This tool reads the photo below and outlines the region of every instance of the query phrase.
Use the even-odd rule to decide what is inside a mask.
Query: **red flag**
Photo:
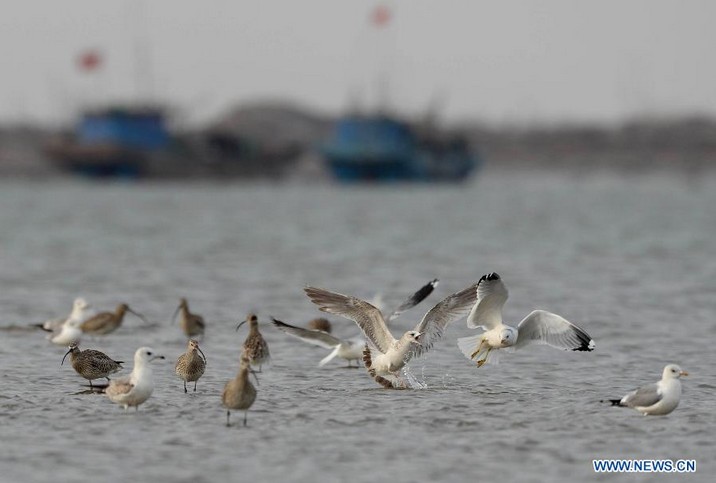
[[[371,20],[375,26],[379,27],[383,27],[388,24],[391,18],[391,12],[388,7],[383,5],[379,5],[372,11],[371,16]]]
[[[79,55],[77,59],[77,64],[80,70],[87,72],[90,72],[97,69],[101,65],[102,59],[100,52],[96,50],[87,50]]]

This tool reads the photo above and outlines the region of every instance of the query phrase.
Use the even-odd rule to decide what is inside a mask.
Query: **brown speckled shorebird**
[[[195,337],[203,337],[205,330],[205,322],[202,316],[190,312],[187,299],[182,297],[178,306],[172,318],[172,322],[174,321],[178,313],[180,314],[180,327],[186,336],[190,338]]]
[[[244,352],[247,356],[251,364],[255,366],[259,366],[259,372],[261,372],[261,367],[263,363],[267,363],[270,359],[270,357],[268,345],[258,329],[258,320],[256,314],[249,314],[246,320],[237,325],[236,331],[245,323],[249,321],[250,329],[249,334],[244,342],[243,347]]]
[[[307,325],[308,329],[313,330],[317,330],[325,332],[330,334],[332,330],[332,326],[329,320],[321,317],[322,318],[315,318],[309,321]]]
[[[146,318],[133,310],[126,304],[121,304],[116,307],[115,312],[102,312],[84,321],[80,326],[82,332],[94,335],[103,335],[111,333],[115,330],[122,324],[125,313],[129,312],[139,317],[142,321],[147,322]]]
[[[188,343],[186,352],[178,357],[175,367],[175,372],[184,382],[184,392],[187,393],[186,382],[194,382],[194,392],[196,392],[196,385],[198,380],[204,373],[206,365],[206,358],[197,341],[192,339]]]
[[[123,361],[115,361],[105,354],[99,351],[91,349],[80,350],[77,342],[70,344],[68,351],[62,359],[61,365],[63,365],[65,358],[70,354],[70,361],[73,368],[77,373],[89,381],[90,387],[93,389],[92,380],[96,379],[105,378],[109,381],[109,375],[118,372],[122,367]]]
[[[238,375],[233,379],[227,382],[222,393],[222,403],[227,409],[227,419],[226,426],[230,427],[230,409],[240,410],[244,410],[244,426],[247,426],[247,412],[254,402],[256,398],[257,391],[249,379],[249,372],[253,372],[250,367],[250,360],[245,350],[241,356]]]

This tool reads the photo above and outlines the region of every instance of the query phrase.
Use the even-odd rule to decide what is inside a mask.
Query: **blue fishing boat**
[[[479,164],[479,157],[469,146],[465,138],[457,134],[439,133],[433,129],[421,130],[401,120],[389,116],[380,115],[376,116],[348,116],[337,121],[331,138],[323,145],[321,150],[330,171],[338,181],[347,183],[362,182],[455,182],[466,179]]]
[[[63,169],[92,178],[125,178],[134,179],[145,175],[148,156],[169,146],[171,138],[167,129],[163,112],[156,108],[139,108],[118,107],[85,112],[78,122],[74,133],[55,140],[48,148],[48,154]]]

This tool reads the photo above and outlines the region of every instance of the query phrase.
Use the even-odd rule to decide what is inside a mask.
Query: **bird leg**
[[[486,363],[487,359],[492,348],[488,348],[488,349],[483,359],[477,361],[477,366],[480,367]]]
[[[230,412],[231,411],[227,410],[227,419],[226,426],[228,427],[232,426],[230,424]]]
[[[187,390],[186,384],[186,381],[184,381],[184,391],[185,393],[189,392]]]
[[[93,392],[93,389],[92,380],[90,379],[89,382],[90,388]]]
[[[244,422],[243,424],[245,428],[247,425],[247,416],[248,410],[245,410],[244,418]]]
[[[475,359],[476,356],[481,352],[482,348],[483,345],[485,341],[484,339],[485,338],[481,339],[480,343],[477,347],[477,348],[471,355],[471,359]]]
[[[195,381],[194,390],[195,393],[196,391],[197,381]]]

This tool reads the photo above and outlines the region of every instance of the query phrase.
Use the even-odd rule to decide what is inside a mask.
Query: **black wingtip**
[[[478,283],[485,281],[489,281],[500,280],[500,277],[498,273],[494,272],[481,276],[481,278]]]
[[[594,340],[585,332],[580,329],[578,329],[576,333],[579,340],[580,344],[579,346],[574,348],[573,351],[593,351],[596,346]]]
[[[621,406],[621,399],[609,399],[605,400],[600,400],[601,403],[610,403],[612,407],[613,406]]]

